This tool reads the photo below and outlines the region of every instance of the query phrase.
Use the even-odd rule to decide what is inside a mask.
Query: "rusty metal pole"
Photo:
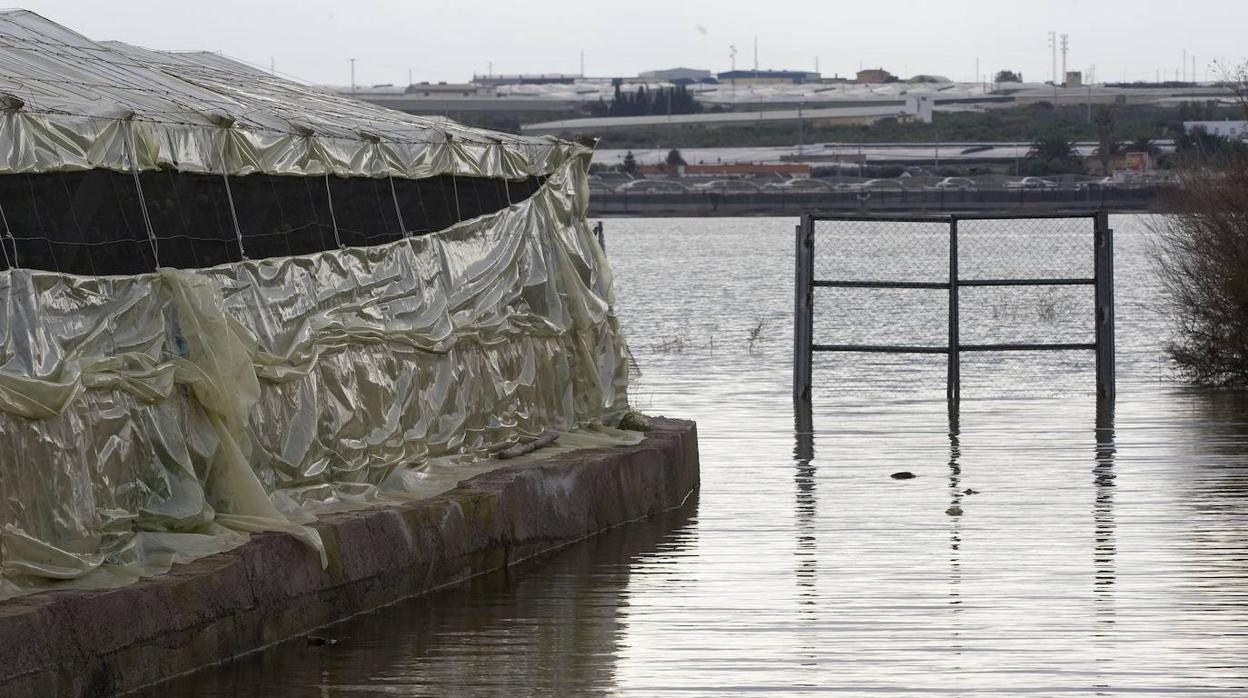
[[[795,298],[794,319],[793,398],[796,404],[810,408],[813,374],[813,359],[812,355],[813,335],[813,216],[804,213],[796,229],[795,248]]]
[[[1095,214],[1094,235],[1095,257],[1095,296],[1096,368],[1097,396],[1099,400],[1114,400],[1116,393],[1115,347],[1113,248],[1113,235],[1108,220],[1108,212],[1102,211]]]

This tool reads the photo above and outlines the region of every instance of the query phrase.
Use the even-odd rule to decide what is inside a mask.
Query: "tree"
[[[627,151],[623,159],[622,167],[625,172],[631,175],[636,174],[638,167],[635,157],[631,150]]]
[[[679,174],[681,168],[687,166],[686,162],[678,149],[673,148],[668,153],[665,162],[670,173],[675,174]]]
[[[1048,163],[1071,160],[1076,158],[1076,143],[1068,138],[1065,133],[1053,130],[1038,134],[1033,138],[1027,156]]]
[[[1182,375],[1193,383],[1219,387],[1248,388],[1248,191],[1248,148],[1194,128],[1179,144],[1180,165],[1179,170],[1180,188],[1168,201],[1169,214],[1154,224],[1154,255],[1167,307],[1178,331],[1167,350]],[[1233,71],[1226,71],[1228,90],[1248,116],[1248,62]]]
[[[1024,82],[1021,73],[1018,73],[1011,70],[1001,70],[994,76],[994,82],[999,83],[1009,82],[1018,83]]]
[[[1239,155],[1245,155],[1248,150],[1248,145],[1241,141],[1236,141],[1221,135],[1209,132],[1202,126],[1197,126],[1188,131],[1176,134],[1174,140],[1177,155],[1189,166],[1219,166]]]
[[[1112,107],[1102,106],[1097,111],[1094,120],[1097,131],[1099,143],[1096,154],[1101,163],[1102,174],[1109,175],[1112,156],[1117,152],[1117,144],[1114,138],[1114,131],[1116,123],[1116,117]]]
[[[1157,145],[1152,137],[1146,134],[1142,134],[1133,139],[1127,147],[1128,152],[1136,152],[1148,154],[1150,156],[1155,157],[1161,153],[1160,149]]]

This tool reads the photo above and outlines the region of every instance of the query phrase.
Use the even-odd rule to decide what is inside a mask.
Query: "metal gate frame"
[[[1098,400],[1112,400],[1115,395],[1113,266],[1113,234],[1106,211],[1070,214],[1034,214],[922,216],[820,216],[804,213],[796,230],[796,251],[793,398],[798,404],[809,405],[811,401],[814,352],[849,352],[915,354],[944,354],[948,356],[947,397],[952,402],[960,399],[960,353],[966,352],[1094,350],[1096,359],[1096,389]],[[958,224],[960,220],[1036,220],[1040,219],[1089,219],[1093,224],[1094,276],[1090,278],[960,279],[958,271]],[[818,221],[889,223],[947,223],[949,231],[948,282],[890,282],[816,279],[814,275],[815,225]],[[1095,287],[1095,341],[1091,343],[1027,343],[961,344],[959,334],[959,289],[963,287],[1004,286],[1067,286],[1088,285]],[[944,346],[861,345],[815,344],[813,340],[814,292],[815,287],[948,290],[948,344]]]

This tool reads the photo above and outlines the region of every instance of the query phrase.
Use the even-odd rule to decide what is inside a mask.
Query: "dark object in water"
[[[964,513],[962,509],[959,505],[954,505],[950,506],[945,513],[950,516],[960,516]]]
[[[979,491],[972,488],[968,488],[964,490],[963,494],[968,495],[972,495],[977,494],[980,492]]]
[[[308,645],[315,646],[328,646],[336,644],[338,640],[333,638],[329,638],[318,636],[310,635],[306,637]]]
[[[522,444],[518,444],[502,451],[497,455],[501,459],[512,459],[529,453],[555,442],[558,438],[558,433],[552,430],[547,430],[543,434],[529,442]]]
[[[618,428],[625,430],[645,432],[651,430],[651,420],[645,415],[636,411],[631,410],[625,413],[618,424]]]
[[[901,471],[890,474],[890,478],[897,480],[905,480],[912,479],[916,477],[912,472],[906,471]]]

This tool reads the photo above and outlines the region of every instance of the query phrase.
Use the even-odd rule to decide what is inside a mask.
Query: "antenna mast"
[[[1061,45],[1062,61],[1061,59],[1062,70],[1059,76],[1064,86],[1066,82],[1067,68],[1067,63],[1069,44],[1069,34],[1061,34]]]

